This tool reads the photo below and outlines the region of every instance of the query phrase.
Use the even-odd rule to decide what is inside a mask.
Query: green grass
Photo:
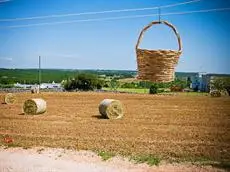
[[[209,96],[209,93],[203,92],[177,92],[177,94],[189,96]]]
[[[212,164],[208,164],[210,165],[217,168],[224,169],[228,171],[230,171],[230,162],[219,162],[221,163]]]
[[[11,148],[22,147],[20,144],[16,143],[7,143],[9,144],[4,144],[0,145],[0,146],[4,146],[7,150],[7,148]]]
[[[197,92],[162,92],[157,94],[163,95],[172,94],[174,93],[178,95],[194,96],[209,96],[209,93]],[[149,94],[149,89],[145,88],[118,88],[117,91],[132,93],[138,93],[145,94]],[[103,90],[109,91],[113,91],[112,90],[111,88],[103,88]]]
[[[117,91],[125,92],[136,93],[143,93],[141,94],[145,93],[149,93],[149,89],[139,88],[118,88]],[[112,89],[110,88],[103,88],[103,90],[112,91]]]
[[[155,165],[159,165],[161,161],[162,160],[158,157],[153,155],[139,155],[135,156],[131,156],[130,159],[131,161],[132,159],[135,163],[139,164],[140,163],[146,163],[151,166]],[[100,156],[101,157],[103,161],[105,161],[117,155],[111,152],[103,151],[97,151],[98,156]]]
[[[140,156],[135,156],[130,158],[130,159],[135,161],[137,163],[146,163],[151,166],[155,165],[159,165],[161,161],[162,160],[158,157],[153,155],[138,155]]]
[[[101,160],[105,161],[115,156],[115,154],[110,152],[100,151],[99,150],[98,155],[103,159]]]

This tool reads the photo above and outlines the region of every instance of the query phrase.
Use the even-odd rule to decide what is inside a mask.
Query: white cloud
[[[13,61],[13,59],[8,57],[0,57],[0,60],[7,61]],[[1,2],[1,1],[0,0],[0,2]]]

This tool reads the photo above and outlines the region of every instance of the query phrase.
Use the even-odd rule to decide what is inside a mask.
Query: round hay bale
[[[15,94],[9,93],[5,95],[4,99],[4,103],[8,104],[12,104],[15,103],[16,99],[16,98]]]
[[[210,91],[211,98],[212,97],[221,97],[221,95],[220,91],[216,90],[212,90],[214,91]]]
[[[29,99],[25,101],[23,106],[23,110],[25,114],[30,114],[32,115],[41,114],[45,112],[46,112],[46,101],[40,98],[35,98],[37,99]]]
[[[105,118],[112,119],[118,119],[123,117],[123,107],[120,101],[119,100],[109,99],[105,99],[102,101],[101,102],[99,106],[99,111],[101,115]]]

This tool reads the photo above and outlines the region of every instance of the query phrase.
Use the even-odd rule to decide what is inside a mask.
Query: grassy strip
[[[146,163],[151,166],[155,165],[158,166],[160,164],[161,160],[158,156],[150,155],[139,155],[137,156],[133,156],[129,159],[132,160],[134,160],[134,162],[139,163]]]
[[[133,161],[138,164],[141,163],[146,163],[151,166],[155,165],[159,165],[161,161],[162,160],[158,157],[153,155],[136,155],[134,156],[129,156],[129,160],[132,161]],[[103,161],[106,161],[111,158],[117,155],[116,153],[105,151],[97,151],[97,155],[101,157]],[[121,155],[125,157],[127,156],[125,155]]]
[[[186,157],[180,158],[177,159],[177,163],[187,162],[192,164],[195,165],[210,166],[223,169],[228,170],[230,170],[230,162],[226,161],[219,161],[221,162],[214,161],[207,157],[188,157],[184,156]]]
[[[193,96],[209,96],[209,93],[201,92],[162,92],[157,94],[163,95],[172,94],[174,93],[178,95]],[[131,93],[149,94],[149,89],[145,88],[117,88],[116,92],[117,91]],[[113,91],[112,90],[111,88],[103,88],[103,90],[109,91]]]
[[[149,91],[149,89],[137,88],[119,88],[115,91],[125,92],[136,93],[142,93],[142,94],[150,92]],[[114,91],[110,88],[103,88],[103,90],[110,91]]]
[[[163,159],[158,156],[149,154],[150,155],[134,155],[130,156],[126,155],[122,155],[123,157],[127,157],[128,156],[130,161],[134,161],[137,164],[145,163],[149,165],[150,166],[158,166],[161,162],[163,160],[170,164],[173,163],[179,164],[182,163],[188,163],[199,166],[210,166],[221,169],[230,170],[230,162],[224,161],[220,162],[216,162],[209,159],[210,158],[202,157],[186,157],[188,158],[183,157],[179,158],[179,157],[173,160],[165,159]],[[117,156],[117,154],[115,153],[104,151],[97,151],[98,156],[100,156],[104,162],[111,158],[115,156]]]
[[[111,152],[103,151],[99,151],[97,152],[98,156],[100,156],[101,157],[103,161],[105,161],[115,156],[115,154]]]

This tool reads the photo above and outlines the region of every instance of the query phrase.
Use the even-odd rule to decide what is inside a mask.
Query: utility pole
[[[159,6],[158,11],[159,23],[161,23],[161,8]]]
[[[41,78],[41,56],[39,56],[39,69],[38,73],[39,83],[39,88],[38,92],[40,92]]]

